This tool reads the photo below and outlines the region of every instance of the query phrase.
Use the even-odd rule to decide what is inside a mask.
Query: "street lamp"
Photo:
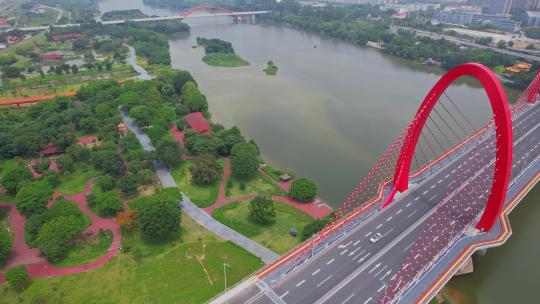
[[[224,291],[228,290],[227,289],[227,280],[226,271],[226,267],[232,267],[229,264],[224,262],[223,264],[224,278]]]

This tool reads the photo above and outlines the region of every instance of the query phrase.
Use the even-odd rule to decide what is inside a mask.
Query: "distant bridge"
[[[255,11],[235,12],[228,9],[210,5],[204,5],[191,8],[177,15],[169,16],[163,16],[140,18],[105,21],[97,21],[102,24],[107,25],[122,24],[128,22],[147,22],[158,21],[179,20],[199,18],[218,17],[232,17],[236,22],[250,18],[254,20],[255,16],[269,13],[272,11]],[[23,31],[30,31],[49,30],[51,26],[36,26],[34,27],[22,27],[16,29]],[[80,23],[75,23],[73,24],[69,24],[53,25],[52,27],[63,28],[80,26]],[[220,13],[199,14],[193,15],[194,12],[206,10],[213,10],[220,11]]]

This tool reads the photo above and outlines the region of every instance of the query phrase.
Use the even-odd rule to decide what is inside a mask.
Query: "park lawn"
[[[61,174],[60,179],[60,183],[56,190],[64,194],[69,195],[73,195],[81,192],[85,189],[87,181],[91,178],[99,176],[100,174],[99,172],[89,165],[83,164],[76,164],[74,172],[65,172]]]
[[[173,169],[171,173],[177,185],[183,193],[185,193],[198,207],[203,208],[210,206],[215,203],[219,192],[220,180],[216,181],[214,184],[208,185],[200,185],[192,181],[192,176],[189,167],[195,162],[191,160],[184,160],[181,165]],[[217,161],[223,169],[224,161],[221,159]]]
[[[263,170],[275,180],[273,181],[278,181],[280,180],[280,176],[283,175],[284,172],[280,170],[276,169],[271,166],[267,164],[266,163],[263,167]]]
[[[113,236],[111,231],[107,229],[103,234],[99,234],[87,240],[81,239],[76,240],[74,246],[70,247],[65,256],[61,261],[52,263],[55,267],[62,268],[79,265],[91,262],[105,255],[112,244]]]
[[[178,239],[165,244],[152,245],[136,242],[144,256],[139,261],[134,260],[132,253],[122,252],[104,265],[88,272],[60,277],[46,278],[36,278],[32,280],[32,285],[22,293],[16,293],[10,288],[0,288],[0,303],[35,303],[38,298],[46,298],[48,303],[60,302],[67,303],[203,303],[224,290],[223,269],[224,261],[231,266],[227,271],[227,284],[231,286],[261,267],[263,263],[256,257],[235,245],[217,238],[184,214],[182,220],[182,229]],[[194,255],[202,256],[203,246],[205,255],[201,265]],[[209,280],[205,273],[204,268],[208,272]],[[135,239],[141,239],[136,234]]]
[[[275,202],[277,215],[274,224],[262,225],[256,223],[250,218],[249,211],[249,202],[238,202],[226,205],[214,211],[212,215],[215,219],[244,235],[265,246],[277,253],[282,254],[301,243],[302,227],[314,220],[311,216],[292,206],[279,202]],[[298,233],[298,237],[293,237],[289,234],[292,227],[297,229]]]
[[[259,172],[257,172],[256,176],[251,179],[246,181],[240,180],[231,175],[230,179],[232,180],[233,184],[232,188],[227,188],[225,195],[226,197],[231,198],[242,196],[251,195],[286,195],[285,191],[276,186],[269,178],[263,175]],[[240,189],[240,184],[245,183],[245,189]]]
[[[236,54],[222,53],[211,53],[204,56],[202,60],[209,65],[213,66],[222,67],[236,67],[247,66],[251,64],[237,55]]]

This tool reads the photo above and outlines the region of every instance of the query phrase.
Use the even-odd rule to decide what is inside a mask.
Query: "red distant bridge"
[[[511,109],[499,79],[489,68],[474,62],[456,67],[444,75],[428,93],[409,125],[397,138],[337,211],[331,222],[320,232],[230,291],[214,299],[211,303],[340,303],[354,304],[427,303],[466,262],[473,253],[503,244],[512,233],[507,215],[540,179],[540,104],[537,100],[540,90],[540,73],[536,76]],[[448,89],[456,80],[466,76],[473,78],[484,88],[490,108],[490,119],[476,126],[465,108],[472,100],[456,100]]]

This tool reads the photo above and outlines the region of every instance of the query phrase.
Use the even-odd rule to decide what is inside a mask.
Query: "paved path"
[[[92,220],[92,224],[81,233],[86,236],[94,236],[98,234],[100,230],[110,230],[113,234],[113,239],[111,247],[108,251],[107,254],[92,262],[71,267],[61,268],[57,268],[52,265],[42,256],[37,248],[32,248],[26,244],[24,231],[25,217],[20,214],[12,204],[0,204],[0,207],[7,208],[11,223],[12,231],[14,238],[13,245],[5,268],[10,268],[19,265],[26,265],[30,276],[36,277],[43,276],[58,276],[83,272],[93,269],[102,265],[108,261],[117,254],[121,246],[121,234],[119,226],[114,219],[105,219],[97,216],[87,207],[86,195],[91,192],[93,181],[89,180],[84,191],[75,195],[69,196],[65,196],[66,199],[77,204],[80,210]],[[48,205],[49,208],[55,203],[57,198],[62,194],[56,191]],[[4,282],[5,278],[0,274],[0,285]]]
[[[224,194],[227,181],[231,174],[230,159],[225,157],[225,164],[223,177],[221,181],[218,196],[216,203],[203,209],[207,214],[212,215],[213,211],[225,205],[235,202],[248,201],[256,197],[258,195],[249,195],[232,198],[226,198]],[[313,217],[320,219],[331,213],[331,209],[327,205],[322,203],[318,204],[315,202],[300,202],[290,198],[274,195],[270,197],[276,201],[282,202],[293,206],[299,209]],[[290,183],[276,183],[277,186],[286,191],[290,188]],[[273,181],[273,179],[263,171],[261,167],[258,171],[265,175]]]
[[[183,211],[208,230],[214,233],[225,240],[229,240],[260,258],[264,263],[268,264],[273,262],[279,258],[279,255],[273,252],[267,248],[259,244],[224,225],[199,208],[184,194],[183,199],[180,203]],[[131,118],[121,111],[122,121],[127,124],[129,129],[135,134],[143,148],[147,151],[154,151],[155,149],[147,135],[140,129],[136,125]],[[177,187],[176,183],[172,177],[169,171],[162,162],[154,162],[154,168],[159,179],[164,187]]]

